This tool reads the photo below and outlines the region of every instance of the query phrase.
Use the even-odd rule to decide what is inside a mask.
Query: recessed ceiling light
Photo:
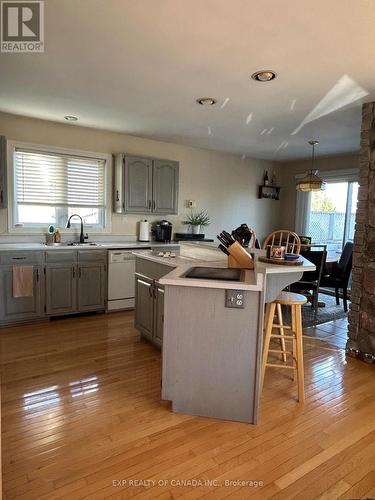
[[[201,105],[213,105],[217,103],[216,99],[208,97],[204,97],[196,100],[197,103]]]
[[[264,82],[270,81],[276,78],[276,74],[274,71],[270,70],[261,70],[252,74],[252,78],[257,81]]]
[[[71,121],[78,121],[78,117],[71,115],[67,115],[63,117],[66,119],[64,120]]]

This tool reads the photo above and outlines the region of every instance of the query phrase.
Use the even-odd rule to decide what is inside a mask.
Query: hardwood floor
[[[119,498],[159,499],[176,498],[291,499],[323,499],[375,497],[375,367],[350,358],[346,360],[343,349],[332,348],[317,338],[304,338],[306,381],[306,404],[296,404],[296,390],[287,370],[268,370],[266,374],[260,424],[256,426],[170,413],[169,403],[160,401],[160,353],[139,337],[133,326],[133,313],[115,313],[110,315],[87,316],[1,329],[3,483],[5,499],[84,499]],[[128,481],[141,481],[137,486]]]

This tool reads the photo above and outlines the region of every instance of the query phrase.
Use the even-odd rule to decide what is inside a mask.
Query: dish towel
[[[28,297],[33,297],[33,266],[13,266],[13,298]]]

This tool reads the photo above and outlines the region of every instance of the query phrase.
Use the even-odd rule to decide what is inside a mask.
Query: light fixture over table
[[[298,180],[296,185],[296,189],[303,192],[320,191],[325,189],[326,185],[323,179],[318,176],[318,170],[314,168],[315,158],[315,146],[320,142],[316,140],[310,140],[309,143],[312,147],[312,157],[311,170],[309,170],[303,178]]]

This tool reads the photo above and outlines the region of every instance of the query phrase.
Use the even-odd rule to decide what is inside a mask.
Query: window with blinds
[[[14,152],[14,171],[15,225],[29,227],[53,224],[64,227],[69,216],[74,213],[81,215],[86,225],[90,227],[105,227],[105,199],[106,159],[89,157],[15,147]]]

